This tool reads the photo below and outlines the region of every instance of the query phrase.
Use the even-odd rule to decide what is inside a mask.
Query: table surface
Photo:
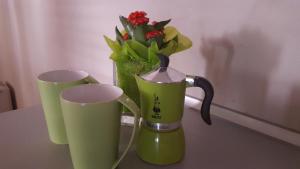
[[[120,169],[154,169],[158,168],[167,169],[300,169],[300,148],[283,142],[270,137],[213,116],[213,126],[207,126],[201,121],[200,113],[186,106],[183,123],[186,138],[186,151],[184,160],[176,164],[165,166],[160,166],[148,164],[140,160],[137,156],[133,148],[120,164]],[[0,113],[0,169],[73,169],[67,145],[55,145],[49,141],[43,113],[41,106],[36,106],[32,107],[3,113]],[[120,152],[126,146],[131,131],[131,127],[123,126],[121,131]]]

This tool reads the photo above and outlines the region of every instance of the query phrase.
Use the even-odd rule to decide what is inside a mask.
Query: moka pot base
[[[166,165],[180,162],[184,157],[185,146],[185,142],[184,133],[182,127],[178,128],[178,129],[166,132],[158,132],[151,129],[143,125],[142,125],[140,129],[136,145],[137,156],[138,154],[139,158],[146,162],[153,164],[162,165]]]

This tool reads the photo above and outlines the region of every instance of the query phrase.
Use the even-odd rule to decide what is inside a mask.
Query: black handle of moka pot
[[[202,102],[201,111],[201,115],[203,120],[209,125],[211,125],[210,110],[210,108],[214,94],[214,90],[212,84],[206,79],[202,77],[196,76],[192,76],[188,75],[186,80],[188,85],[187,87],[199,87],[203,89],[205,94],[205,96]]]
[[[202,77],[196,76],[191,76],[187,75],[186,79],[187,83],[187,87],[199,87],[203,89],[205,93],[205,96],[202,103],[201,110],[201,115],[203,120],[209,125],[211,125],[210,110],[210,108],[214,94],[214,90],[212,84],[206,79]],[[169,64],[169,57],[166,56],[162,54],[157,53],[158,58],[159,56],[160,63],[160,67],[159,72],[164,72],[166,71]]]

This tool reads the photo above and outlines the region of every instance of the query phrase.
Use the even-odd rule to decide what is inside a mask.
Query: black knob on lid
[[[160,68],[159,72],[165,72],[166,71],[168,66],[169,66],[169,58],[166,56],[162,54],[158,53],[157,54],[157,55],[160,61]]]

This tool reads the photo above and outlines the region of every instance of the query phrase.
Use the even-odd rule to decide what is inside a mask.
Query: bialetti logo
[[[152,116],[152,118],[158,119],[162,119],[161,118],[160,112],[161,112],[160,108],[160,104],[159,97],[155,94],[154,93],[154,97],[153,104],[154,102],[152,110],[154,113]]]

